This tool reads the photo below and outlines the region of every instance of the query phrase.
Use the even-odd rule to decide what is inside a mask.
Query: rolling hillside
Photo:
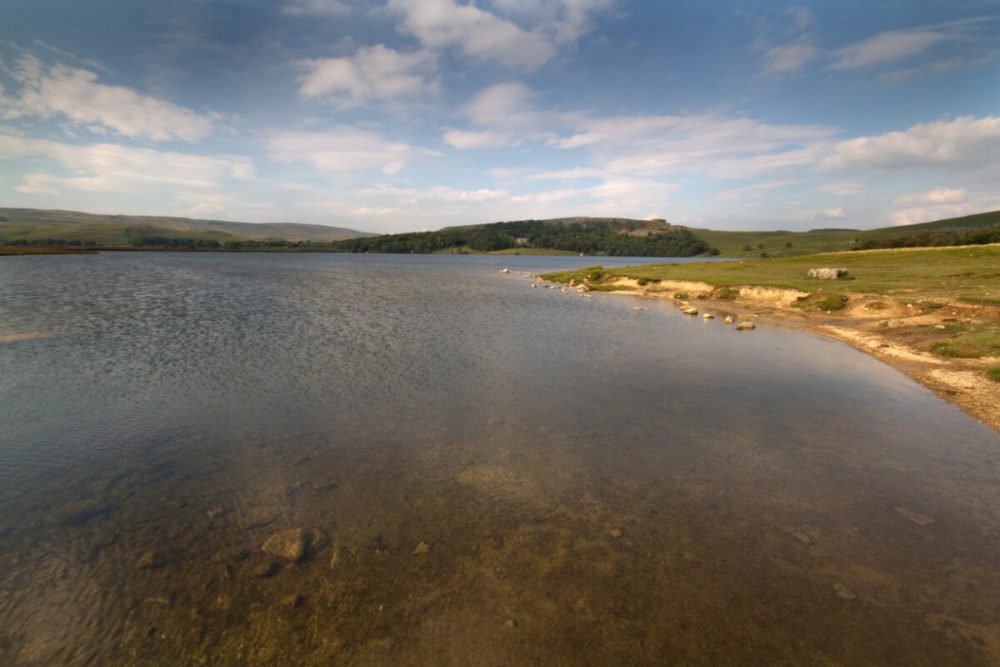
[[[332,226],[292,223],[247,223],[174,217],[109,215],[57,210],[0,208],[0,241],[56,239],[89,242],[107,246],[130,245],[135,238],[146,237],[224,241],[239,240],[336,241],[373,235],[360,231]]]
[[[720,231],[693,228],[692,232],[711,246],[718,249],[723,256],[760,256],[763,252],[770,256],[789,256],[838,251],[869,247],[891,247],[894,240],[904,245],[932,245],[933,238],[928,237],[966,234],[977,230],[1000,228],[1000,211],[979,214],[911,225],[888,227],[868,230],[834,229],[822,229],[805,232],[771,231],[750,232]],[[915,243],[903,243],[911,239]]]

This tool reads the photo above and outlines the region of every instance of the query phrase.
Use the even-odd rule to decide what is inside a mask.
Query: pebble
[[[170,555],[162,550],[149,550],[142,554],[137,561],[137,566],[141,569],[157,569],[165,566],[171,562]]]
[[[428,553],[430,549],[429,545],[421,541],[415,548],[412,553],[412,555],[420,555]]]
[[[281,607],[293,609],[301,606],[305,600],[304,596],[300,594],[292,594],[283,597],[279,600],[279,604]]]
[[[935,519],[912,511],[903,507],[895,507],[894,510],[905,518],[921,526],[934,523]]]
[[[839,597],[846,600],[853,600],[857,599],[857,595],[850,590],[847,586],[842,583],[838,582],[833,587],[836,594]]]
[[[623,536],[623,532],[619,529],[615,528],[616,529],[611,529],[608,533],[610,537],[617,539],[622,537]]]
[[[516,622],[512,619],[508,619],[504,624],[504,626],[508,629],[514,629],[516,626]]]
[[[252,571],[253,576],[263,578],[271,577],[277,573],[280,569],[280,565],[279,561],[271,559],[257,564]]]

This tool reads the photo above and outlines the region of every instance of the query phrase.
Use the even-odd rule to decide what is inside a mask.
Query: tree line
[[[589,254],[603,254],[617,256],[691,256],[711,252],[711,247],[685,227],[673,227],[663,230],[654,230],[642,235],[632,235],[628,226],[598,221],[558,224],[537,220],[528,220],[471,227],[449,228],[434,232],[419,232],[350,239],[332,243],[334,249],[348,252],[401,253],[430,253],[448,250],[465,250],[484,252],[522,248],[552,249]]]

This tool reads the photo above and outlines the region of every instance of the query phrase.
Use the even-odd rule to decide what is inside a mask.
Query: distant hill
[[[721,231],[692,228],[691,232],[727,257],[752,256],[786,256],[859,249],[910,247],[1000,242],[1000,211],[984,213],[923,223],[866,230],[842,229],[818,229],[805,232],[775,231]]]
[[[92,242],[103,246],[131,245],[139,238],[187,239],[224,242],[245,240],[256,241],[280,240],[292,242],[305,241],[326,242],[369,236],[373,234],[350,229],[322,225],[291,223],[252,223],[194,219],[178,217],[93,214],[73,211],[8,208],[0,208],[0,242],[33,241],[48,239],[63,239],[69,241]]]
[[[623,256],[691,256],[709,252],[711,247],[684,227],[672,225],[663,220],[639,220],[620,218],[591,218],[580,217],[543,220],[525,220],[446,228],[433,232],[408,233],[347,240],[333,244],[335,249],[351,252],[412,253],[456,252],[503,252],[508,253],[550,251]]]

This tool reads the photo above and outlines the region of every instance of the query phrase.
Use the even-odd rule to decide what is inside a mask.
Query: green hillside
[[[839,230],[827,229],[804,232],[774,231],[750,232],[720,231],[704,229],[691,229],[697,236],[713,247],[718,249],[722,255],[731,257],[742,256],[790,256],[858,249],[876,249],[882,247],[914,247],[936,245],[952,245],[951,241],[962,241],[965,237],[969,243],[983,242],[970,238],[978,230],[997,230],[998,237],[994,240],[1000,241],[1000,211],[992,212],[911,225],[888,227],[869,230]]]
[[[663,220],[640,220],[609,218],[561,218],[552,220],[528,220],[446,228],[438,231],[388,235],[343,241],[333,244],[334,249],[349,252],[415,253],[466,252],[520,252],[559,251],[591,255],[598,254],[617,256],[691,256],[711,252],[710,246],[685,227],[671,225]]]
[[[137,238],[186,239],[221,242],[243,240],[259,241],[278,240],[293,242],[327,242],[372,235],[361,231],[331,226],[290,223],[251,223],[158,216],[136,216],[93,214],[74,211],[0,208],[0,242],[25,241],[29,242],[50,239],[85,242],[108,246],[129,245]]]

